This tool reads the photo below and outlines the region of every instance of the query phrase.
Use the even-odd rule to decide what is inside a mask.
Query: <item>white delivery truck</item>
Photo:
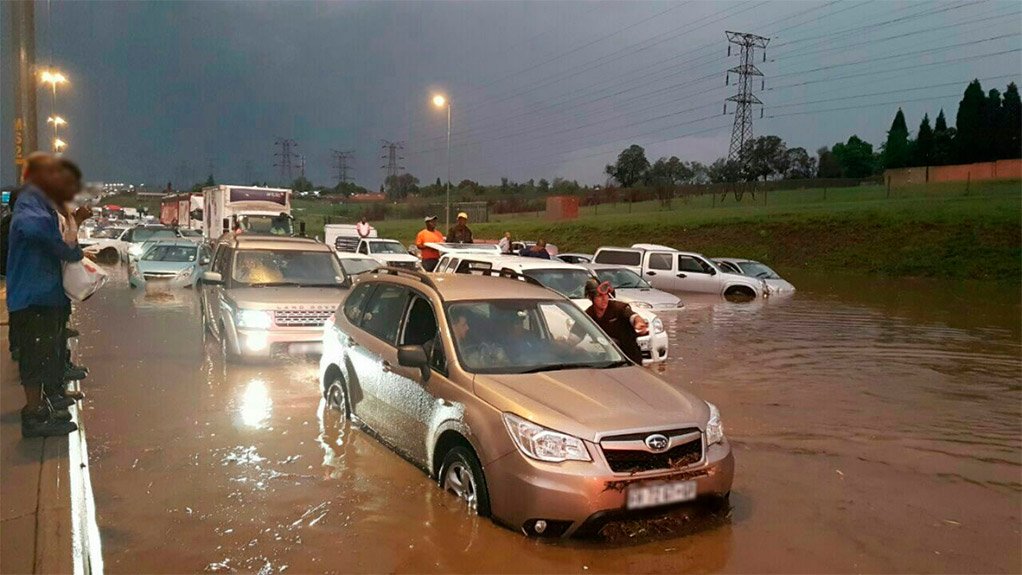
[[[335,248],[339,252],[356,252],[359,242],[361,238],[358,233],[354,224],[326,224],[324,227],[324,243]],[[373,238],[378,238],[377,230],[370,225],[368,237]]]
[[[203,189],[203,237],[213,240],[230,231],[239,230],[243,233],[295,236],[291,202],[292,190],[288,189],[229,185],[220,185]]]

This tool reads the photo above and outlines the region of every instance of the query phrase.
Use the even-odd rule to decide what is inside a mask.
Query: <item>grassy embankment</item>
[[[532,214],[492,217],[492,222],[472,225],[477,238],[496,238],[507,229],[517,238],[544,238],[564,251],[591,252],[601,245],[628,245],[639,242],[663,244],[716,256],[752,257],[779,268],[889,275],[1018,281],[1022,275],[1022,183],[1015,181],[970,184],[941,184],[892,190],[889,197],[882,186],[826,190],[800,190],[772,192],[737,203],[731,197],[713,204],[709,196],[674,202],[669,210],[654,202],[632,205],[623,204],[585,208],[579,219],[566,222],[551,222]],[[422,221],[406,220],[377,222],[381,235],[410,243]]]

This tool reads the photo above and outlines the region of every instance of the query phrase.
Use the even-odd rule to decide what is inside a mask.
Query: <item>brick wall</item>
[[[940,166],[918,167],[889,170],[884,171],[885,182],[889,181],[892,187],[896,187],[915,184],[935,183],[965,181],[977,181],[1007,179],[1022,179],[1022,160],[1017,159],[980,163]]]

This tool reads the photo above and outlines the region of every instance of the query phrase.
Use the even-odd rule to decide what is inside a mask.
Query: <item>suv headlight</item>
[[[706,426],[706,437],[707,445],[712,445],[721,441],[724,437],[724,432],[719,411],[714,404],[707,402],[710,412],[710,416]]]
[[[587,449],[581,439],[542,427],[510,413],[504,413],[503,418],[506,426],[515,444],[522,453],[531,458],[542,461],[551,462],[561,462],[569,460],[586,461],[592,461]]]
[[[191,277],[191,276],[193,272],[193,268],[189,267],[184,269],[177,273],[178,277],[185,278]]]
[[[236,322],[238,327],[256,329],[267,329],[271,327],[272,323],[272,312],[265,310],[260,310],[240,309],[236,315]]]
[[[651,323],[652,334],[657,334],[665,332],[664,326],[662,321],[659,317],[655,317]]]

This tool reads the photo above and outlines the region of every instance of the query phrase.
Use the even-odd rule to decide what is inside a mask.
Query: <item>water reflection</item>
[[[239,412],[242,423],[246,426],[257,429],[266,428],[271,415],[273,404],[265,381],[259,378],[252,378],[242,392]]]

